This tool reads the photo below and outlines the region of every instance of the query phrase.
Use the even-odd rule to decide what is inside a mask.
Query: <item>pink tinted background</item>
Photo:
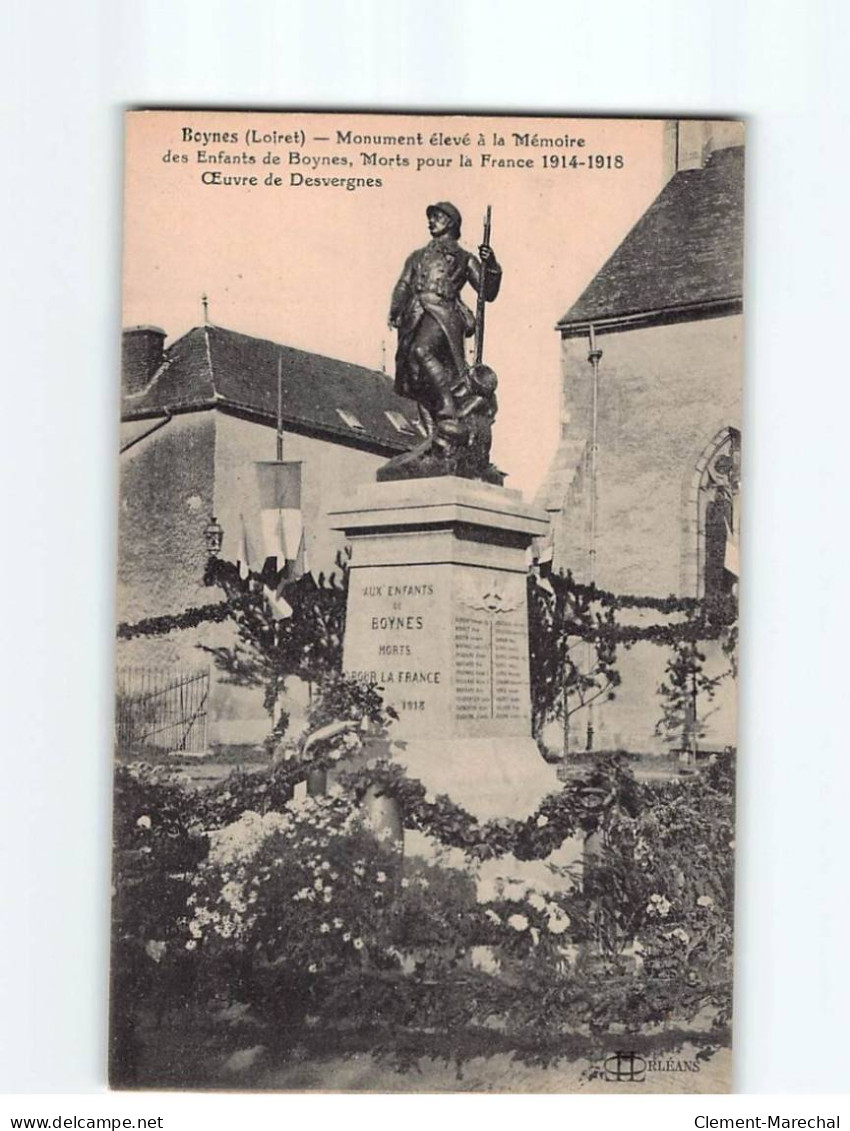
[[[480,241],[484,207],[493,205],[492,244],[505,272],[500,297],[487,311],[485,359],[498,373],[500,410],[494,433],[494,459],[509,475],[508,484],[533,494],[557,445],[560,376],[559,339],[554,326],[663,186],[662,120],[488,118],[441,116],[200,112],[182,111],[131,112],[127,115],[123,324],[155,324],[165,329],[170,341],[203,321],[201,294],[209,295],[209,319],[217,325],[374,368],[392,367],[396,339],[386,323],[390,294],[407,254],[428,241],[425,205],[439,199],[455,202],[464,217],[462,244],[474,250]],[[567,133],[587,139],[583,150],[486,147],[495,156],[534,158],[536,169],[478,169],[479,149],[362,146],[363,150],[410,156],[412,168],[299,168],[308,176],[380,176],[382,189],[289,188],[288,145],[249,148],[259,160],[268,147],[283,158],[271,171],[284,179],[283,187],[213,187],[199,182],[204,169],[263,178],[270,166],[198,165],[193,161],[195,150],[241,152],[244,147],[182,143],[182,126],[204,131],[293,131],[333,138],[337,128],[374,135],[445,132],[449,134],[535,132],[552,138]],[[543,169],[541,157],[548,154],[623,154],[623,170]],[[415,156],[454,156],[453,167],[415,172]],[[302,153],[357,155],[361,148],[308,142]],[[190,164],[165,164],[161,156],[168,150],[190,154]],[[458,153],[468,153],[477,167],[458,169]],[[468,288],[464,299],[473,306],[475,294]]]

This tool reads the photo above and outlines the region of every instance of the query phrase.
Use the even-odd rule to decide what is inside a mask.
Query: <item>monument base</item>
[[[486,738],[453,738],[446,740],[416,740],[393,743],[392,759],[406,769],[410,777],[420,780],[432,797],[445,794],[481,821],[505,817],[521,820],[535,812],[544,796],[561,788],[553,769],[544,762],[533,738],[506,738],[490,737]]]
[[[385,702],[399,715],[390,732],[395,757],[434,794],[444,794],[479,817],[527,817],[547,794],[560,788],[554,770],[544,762],[531,735],[527,594],[528,551],[533,537],[545,535],[548,519],[524,503],[518,491],[477,481],[445,476],[362,485],[346,506],[331,513],[334,528],[343,530],[352,547],[343,665],[346,672],[380,688]]]

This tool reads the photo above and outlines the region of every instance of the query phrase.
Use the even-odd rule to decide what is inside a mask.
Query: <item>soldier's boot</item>
[[[434,394],[434,414],[438,420],[457,419],[457,406],[452,391],[452,384],[451,375],[443,365],[433,356],[427,355],[420,359],[420,363]]]

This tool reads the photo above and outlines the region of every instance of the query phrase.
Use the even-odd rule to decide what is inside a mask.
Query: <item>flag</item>
[[[271,557],[276,559],[278,570],[285,570],[290,579],[300,576],[304,571],[304,533],[301,506],[301,462],[257,462],[256,467],[258,479],[261,535],[263,544],[264,559]]]
[[[283,596],[281,585],[275,590],[268,586],[264,586],[264,593],[273,619],[277,621],[289,618],[292,614],[293,610]]]
[[[555,591],[548,577],[542,576],[536,573],[535,578],[537,586],[547,592],[552,596],[555,596]]]
[[[248,540],[246,527],[243,515],[240,513],[239,518],[240,524],[238,558],[238,569],[240,578],[245,581],[248,577],[250,572],[250,558],[248,546]]]
[[[726,526],[726,536],[724,560],[724,568],[737,578],[740,576],[739,569],[739,549],[733,533],[727,521]]]
[[[537,585],[554,596],[554,589],[549,579],[552,571],[554,559],[554,533],[552,524],[543,539],[536,543],[537,549],[536,560],[532,561],[533,568],[532,572]]]

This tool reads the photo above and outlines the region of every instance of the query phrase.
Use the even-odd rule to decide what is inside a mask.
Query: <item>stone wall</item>
[[[723,317],[599,335],[598,344],[603,351],[599,376],[596,582],[620,594],[699,596],[696,525],[694,519],[694,483],[706,451],[724,428],[741,426],[742,318]],[[555,569],[570,569],[580,581],[588,578],[589,457],[592,410],[592,369],[587,360],[588,338],[566,338],[563,343],[562,444],[553,464],[565,464],[568,451],[574,466],[557,470],[564,503],[561,510],[553,514]],[[662,748],[652,731],[661,712],[656,690],[662,678],[668,650],[648,643],[620,652],[619,669],[624,680],[615,701],[596,712],[596,748],[624,747],[644,751]],[[728,682],[709,721],[711,732],[705,745],[725,745],[735,740],[735,702]],[[714,645],[709,648],[709,670],[719,671],[729,664]],[[585,720],[578,714],[575,724],[584,734]]]
[[[128,450],[121,458],[117,620],[132,623],[144,618],[179,613],[190,607],[213,603],[224,598],[220,590],[205,587],[202,582],[207,553],[204,531],[213,513],[225,531],[222,556],[230,561],[239,558],[240,514],[252,531],[257,529],[258,499],[254,463],[275,458],[275,429],[215,411],[181,414]],[[358,484],[371,480],[384,457],[312,438],[285,433],[284,459],[302,461],[302,511],[306,534],[309,568],[327,573],[335,569],[336,554],[345,544],[343,535],[330,529],[326,512],[328,501]],[[116,661],[119,667],[192,670],[210,667],[210,657],[200,646],[230,646],[236,641],[232,625],[228,622],[118,642]],[[257,745],[267,736],[271,724],[258,689],[237,687],[223,681],[213,670],[208,733],[210,746]],[[300,701],[291,705],[296,716],[303,710]]]

